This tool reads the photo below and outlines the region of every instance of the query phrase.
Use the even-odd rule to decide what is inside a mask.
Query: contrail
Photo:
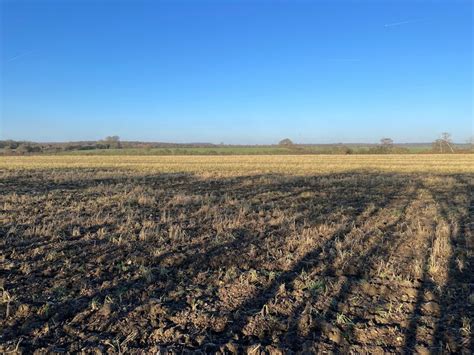
[[[385,24],[384,27],[392,27],[399,26],[407,24],[415,23],[424,21],[422,20],[407,20],[409,21],[404,21],[391,23]]]
[[[21,53],[17,55],[10,58],[6,59],[6,62],[10,62],[18,59],[27,55],[31,54],[34,51],[26,51],[28,52]]]

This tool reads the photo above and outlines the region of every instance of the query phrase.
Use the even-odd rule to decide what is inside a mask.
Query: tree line
[[[327,144],[323,145],[297,144],[288,138],[283,139],[276,145],[261,145],[255,146],[230,145],[206,143],[191,143],[187,144],[171,143],[122,141],[119,136],[113,135],[97,141],[64,142],[58,143],[42,143],[8,140],[0,141],[0,154],[6,155],[51,154],[74,151],[120,149],[139,149],[150,150],[156,148],[163,148],[156,154],[173,154],[174,150],[180,154],[188,154],[183,148],[213,148],[208,151],[204,150],[203,154],[210,153],[219,154],[221,148],[240,148],[244,147],[261,148],[275,148],[275,154],[391,154],[405,154],[415,152],[403,144],[396,144],[392,139],[387,137],[381,138],[378,144],[353,145],[347,144]],[[474,139],[470,139],[467,145],[457,145],[452,142],[451,134],[444,132],[429,146],[419,152],[447,154],[460,153],[472,153]]]
[[[443,154],[450,153],[464,153],[473,152],[474,138],[472,137],[468,140],[467,144],[461,148],[455,145],[452,141],[451,134],[448,132],[442,132],[440,137],[431,143],[431,149],[424,152],[429,153],[439,153]],[[370,146],[364,153],[371,154],[403,154],[410,153],[410,150],[402,145],[395,144],[393,139],[386,137],[380,139],[379,144]],[[305,147],[304,145],[295,144],[290,138],[284,138],[278,144],[279,146],[294,150],[295,152],[300,151],[304,151]],[[332,152],[338,154],[355,154],[362,153],[346,145],[338,144],[340,145],[332,145],[333,147]]]

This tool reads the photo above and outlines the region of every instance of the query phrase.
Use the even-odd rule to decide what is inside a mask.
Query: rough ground
[[[472,173],[452,175],[377,173],[341,173],[325,175],[294,176],[270,174],[233,177],[201,177],[189,174],[151,174],[102,169],[63,169],[59,170],[0,170],[0,287],[0,351],[36,352],[80,351],[121,352],[201,350],[208,353],[288,353],[301,351],[459,353],[474,353],[474,257]]]

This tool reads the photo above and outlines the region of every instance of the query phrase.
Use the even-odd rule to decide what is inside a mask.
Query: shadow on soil
[[[323,342],[325,349],[341,350],[351,345],[364,345],[355,338],[350,326],[342,328],[338,323],[343,306],[351,306],[351,296],[363,281],[372,282],[378,265],[389,260],[406,240],[398,230],[406,222],[406,211],[422,188],[428,190],[436,202],[439,218],[461,226],[449,239],[454,251],[450,257],[448,281],[439,292],[439,316],[434,319],[433,339],[423,338],[418,329],[427,327],[422,316],[425,291],[436,288],[427,273],[432,244],[432,238],[423,246],[423,269],[412,311],[408,316],[407,326],[402,328],[404,343],[384,346],[386,350],[413,351],[420,343],[434,352],[469,350],[474,353],[472,336],[466,327],[473,322],[473,247],[472,220],[473,206],[470,180],[458,175],[453,189],[431,189],[424,184],[422,175],[354,173],[299,177],[265,175],[212,179],[203,179],[185,174],[163,174],[154,176],[101,178],[53,179],[45,172],[0,179],[1,199],[9,194],[59,197],[72,196],[70,203],[101,196],[93,192],[98,186],[111,188],[104,193],[127,191],[134,186],[145,186],[150,191],[157,190],[158,206],[128,205],[128,211],[142,218],[152,216],[165,235],[171,225],[181,224],[187,238],[175,242],[121,237],[117,232],[110,238],[90,238],[103,228],[110,231],[116,226],[107,221],[82,229],[81,236],[72,237],[72,227],[55,231],[54,237],[28,236],[22,235],[29,225],[18,222],[15,232],[7,224],[1,227],[4,260],[12,260],[12,266],[0,270],[5,289],[15,294],[16,313],[3,321],[1,343],[17,344],[20,339],[24,351],[44,347],[74,351],[95,346],[129,349],[161,345],[215,352],[231,343],[239,351],[249,344],[276,345],[281,348],[302,351]],[[287,300],[292,305],[287,312],[273,315],[280,330],[262,329],[260,335],[249,334],[246,328],[259,317],[263,325],[272,317],[266,307],[277,300],[283,288],[287,295],[298,294],[294,281],[303,273],[332,280],[338,284],[333,293],[309,295],[305,293],[299,299]],[[242,300],[228,303],[218,294],[219,280],[231,284],[241,275],[253,270],[274,275],[268,282],[259,282]],[[296,250],[294,246],[305,231],[322,224],[335,226],[331,233],[311,242],[306,250]],[[168,216],[184,216],[181,220],[163,221],[160,201],[166,202],[178,194],[185,196],[202,196],[206,202],[168,205]],[[356,234],[371,217],[374,221],[388,209],[394,211],[395,217],[377,227],[377,234]],[[338,245],[351,245],[351,238],[358,238],[357,243],[364,246],[361,250],[343,257],[344,263],[339,263]],[[222,232],[216,226],[218,217],[229,220],[237,218],[243,205],[247,209],[239,224]],[[462,214],[452,197],[471,192],[469,214]],[[225,320],[221,326],[209,324],[199,326],[188,319],[202,312],[204,321]],[[43,311],[16,316],[21,303]],[[203,205],[220,208],[221,216],[203,213]],[[108,212],[119,219],[127,217],[112,206]],[[366,318],[351,318],[352,325],[366,323]],[[281,263],[287,255],[297,255],[287,264]],[[308,332],[300,330],[309,315]],[[190,295],[200,302],[195,310]],[[26,273],[22,266],[27,263],[32,271]],[[156,254],[155,249],[163,250],[163,242],[168,249]],[[273,215],[278,210],[283,217],[279,219]],[[82,211],[92,215],[98,211]]]

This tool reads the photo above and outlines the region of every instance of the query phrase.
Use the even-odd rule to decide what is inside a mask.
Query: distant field
[[[112,149],[78,150],[57,153],[57,154],[74,155],[256,155],[315,154],[329,154],[333,153],[339,149],[344,149],[343,146],[331,145],[315,145],[313,146],[298,146],[292,147],[270,146],[250,146],[196,147],[157,148],[134,148]],[[408,153],[414,153],[429,152],[432,145],[407,145],[402,148],[406,148]],[[345,147],[350,149],[354,154],[362,153],[367,153],[372,146],[354,144]]]
[[[246,155],[236,156],[34,156],[0,157],[0,169],[29,169],[72,168],[89,168],[128,169],[159,172],[177,172],[219,174],[227,175],[232,174],[280,173],[299,174],[312,174],[342,172],[362,170],[375,171],[456,173],[474,172],[474,155],[461,154],[459,155],[341,155],[267,156],[250,156]]]
[[[104,144],[99,142],[93,143],[88,142],[54,143],[25,143],[18,143],[17,149],[10,149],[0,148],[0,155],[79,155],[89,156],[93,155],[108,156],[139,156],[165,156],[188,155],[204,155],[208,156],[219,155],[297,155],[320,154],[377,154],[384,153],[397,154],[427,154],[432,152],[432,145],[423,143],[403,144],[395,145],[387,151],[380,151],[381,147],[376,144],[322,144],[306,145],[298,144],[290,146],[274,145],[238,145],[234,146],[228,145],[202,146],[190,145],[154,147],[145,145],[153,143],[122,142],[122,148],[98,148],[97,145]],[[472,145],[466,144],[452,144],[455,150],[463,153],[472,152]]]
[[[185,350],[216,354],[349,353],[474,353],[474,246],[473,205],[474,155],[296,156],[44,156],[0,157],[0,353],[99,353],[122,354],[160,353],[177,354]]]
[[[113,149],[79,150],[68,152],[62,152],[57,154],[68,155],[72,154],[75,155],[257,155],[261,154],[265,155],[278,154],[290,154],[292,150],[282,147],[191,147],[187,148],[181,147],[176,148],[135,148]]]

